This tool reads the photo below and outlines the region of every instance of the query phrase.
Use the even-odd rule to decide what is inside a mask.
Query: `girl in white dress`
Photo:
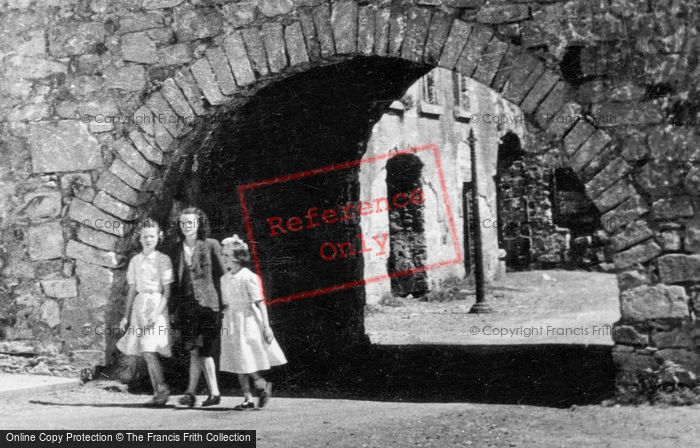
[[[170,391],[164,379],[163,369],[159,356],[171,357],[169,318],[167,312],[167,306],[170,293],[170,285],[173,281],[172,265],[169,257],[155,249],[162,233],[157,222],[151,219],[146,219],[141,223],[139,240],[143,250],[129,261],[127,273],[128,290],[125,316],[120,321],[120,328],[125,334],[117,343],[117,348],[126,355],[141,356],[145,359],[154,391],[154,397],[143,405],[151,407],[160,407],[166,404]]]
[[[235,234],[234,236],[223,240],[222,258],[227,272],[221,278],[222,301],[228,305],[225,311],[222,327],[220,370],[237,373],[244,395],[244,402],[233,409],[240,410],[255,409],[252,399],[250,380],[254,382],[255,388],[259,390],[259,408],[265,407],[271,395],[272,384],[262,378],[260,372],[275,366],[285,364],[287,361],[271,330],[267,311],[261,291],[261,282],[258,276],[243,265],[250,261],[248,246]]]

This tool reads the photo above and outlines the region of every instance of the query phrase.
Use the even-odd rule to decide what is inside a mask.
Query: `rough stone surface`
[[[143,201],[144,197],[142,196],[141,192],[133,188],[116,176],[110,171],[104,171],[96,183],[97,188],[106,192],[112,196],[130,205],[135,206],[140,205]]]
[[[61,298],[68,298],[77,296],[77,283],[75,278],[66,278],[68,279],[45,280],[41,281],[41,286],[44,293],[47,297],[63,299]]]
[[[626,226],[624,230],[611,238],[610,241],[611,247],[617,252],[632,246],[648,239],[654,236],[654,232],[649,228],[646,222],[642,221],[636,221]]]
[[[508,50],[508,44],[502,41],[497,38],[493,38],[489,43],[477,62],[477,66],[472,76],[474,80],[478,81],[487,86],[491,84],[499,68],[504,57]]]
[[[613,340],[615,343],[634,346],[646,346],[649,342],[649,335],[639,333],[634,327],[626,325],[621,325],[613,327]]]
[[[472,26],[462,21],[455,20],[452,25],[451,29],[442,51],[438,64],[441,67],[449,69],[453,69],[456,64],[472,30]]]
[[[456,65],[456,70],[467,76],[472,76],[483,53],[493,36],[493,32],[489,28],[477,25],[472,29],[468,41],[459,58]],[[508,99],[512,99],[504,95]]]
[[[30,258],[33,260],[45,260],[63,257],[64,240],[62,228],[60,222],[50,222],[30,227],[29,226],[26,236]]]
[[[257,5],[252,2],[243,2],[241,3],[228,3],[221,6],[221,12],[225,20],[229,22],[233,26],[237,28],[242,27],[254,21],[257,8]]]
[[[614,184],[608,189],[604,191],[601,195],[592,200],[600,212],[604,213],[614,208],[636,194],[636,190],[632,184],[626,180],[622,179]]]
[[[284,27],[284,38],[290,66],[295,66],[295,65],[309,62],[309,59],[304,40],[301,24],[297,22]]]
[[[197,115],[203,115],[205,111],[203,101],[202,99],[203,95],[190,71],[186,69],[178,71],[175,75],[174,80],[187,99],[189,104]]]
[[[599,196],[619,180],[625,177],[633,168],[622,159],[618,158],[607,164],[596,176],[586,183],[586,191],[590,198],[595,198]],[[577,155],[582,152],[587,144],[578,151]]]
[[[57,301],[53,300],[47,300],[42,303],[40,309],[41,315],[41,319],[51,328],[58,326],[61,322],[60,306]]]
[[[559,80],[560,79],[558,75],[550,70],[546,70],[527,94],[520,105],[520,109],[526,114],[530,114],[534,112],[539,104],[547,95]]]
[[[320,44],[314,23],[314,17],[310,10],[306,9],[300,9],[298,12],[308,54],[311,61],[318,61],[321,57],[321,51]],[[366,7],[362,9],[370,9],[374,12],[374,8]],[[362,21],[359,25],[362,26]]]
[[[651,207],[653,219],[669,219],[691,217],[694,215],[692,200],[686,196],[681,197],[663,198],[653,202]]]
[[[354,53],[356,49],[358,25],[358,11],[357,2],[350,0],[341,0],[335,2],[332,6],[331,21],[336,53],[339,54]]]
[[[669,286],[660,284],[652,286],[642,286],[621,292],[621,312],[622,320],[626,322],[643,322],[653,319],[683,319],[688,317],[689,313],[687,304],[688,300],[684,288],[677,286]]]
[[[61,57],[65,57],[89,52],[95,45],[104,41],[105,35],[104,25],[100,23],[85,22],[68,20],[53,26],[49,27],[49,51],[52,56]]]
[[[197,82],[197,84],[210,104],[215,105],[223,104],[226,100],[226,97],[224,96],[219,88],[215,75],[209,63],[205,58],[202,58],[193,63],[190,69],[193,76]]]
[[[112,287],[115,279],[114,272],[110,269],[84,261],[78,261],[76,264],[76,274],[80,281],[79,293],[92,307],[100,307],[108,304]]]
[[[408,59],[420,63],[423,59],[424,48],[428,35],[432,11],[426,8],[414,7],[408,11],[407,27],[401,50],[401,58]]]
[[[211,48],[206,50],[206,56],[213,71],[220,91],[225,95],[233,95],[237,89],[237,87],[226,56],[223,50],[219,48]]]
[[[115,268],[120,267],[124,260],[123,257],[113,252],[103,251],[84,244],[74,240],[70,240],[66,247],[66,255],[69,257],[86,262],[90,264],[95,264],[111,268]]]
[[[158,62],[160,57],[155,43],[146,32],[139,32],[135,33],[130,33],[122,35],[121,40],[121,53],[124,60],[142,63],[154,63]]]
[[[269,74],[269,70],[264,46],[260,31],[258,28],[248,28],[242,31],[242,35],[250,62],[252,65],[253,70],[261,76],[265,76]]]
[[[700,280],[700,255],[672,254],[661,256],[658,260],[659,276],[660,280],[665,283],[679,283]]]
[[[329,5],[322,4],[313,9],[313,19],[320,47],[321,55],[323,57],[329,57],[335,54],[335,46],[333,38],[333,30],[331,24],[331,14]]]
[[[113,148],[120,158],[123,161],[143,177],[148,178],[155,176],[156,172],[155,166],[148,161],[131,143],[128,139],[120,139],[114,143]]]
[[[441,11],[437,11],[432,16],[429,28],[428,36],[424,51],[423,60],[425,63],[432,64],[437,64],[440,59],[442,51],[450,32],[452,24],[452,17],[448,14]]]
[[[597,131],[592,125],[580,119],[564,138],[564,149],[567,154],[572,155]]]
[[[67,120],[60,120],[56,122],[31,124],[29,128],[29,142],[31,150],[33,173],[88,170],[102,167],[103,163],[98,141],[89,133],[86,126],[77,121]]]
[[[644,272],[642,272],[635,270],[628,271],[622,272],[617,275],[619,290],[623,291],[645,285],[649,285],[651,282],[648,275]]]
[[[572,157],[570,163],[571,167],[577,172],[581,172],[608,144],[611,140],[610,136],[605,132],[601,130],[596,130],[578,149]]]
[[[126,245],[125,240],[114,235],[102,231],[96,230],[90,227],[84,225],[80,225],[76,235],[78,240],[91,246],[107,251],[124,252]]]
[[[83,225],[120,237],[124,236],[132,229],[127,223],[112,216],[99,209],[93,205],[79,199],[72,199],[67,216]]]
[[[247,55],[243,39],[239,31],[227,36],[224,40],[223,47],[228,58],[236,83],[240,86],[246,86],[255,82],[255,75]]]
[[[615,265],[617,269],[623,269],[631,267],[639,263],[643,263],[653,259],[661,253],[661,249],[654,241],[651,241],[635,246],[629,249],[615,254],[614,259]]]
[[[174,13],[174,19],[173,28],[179,42],[211,37],[221,34],[223,27],[222,17],[216,10],[199,8],[195,9],[183,9],[177,8]]]
[[[287,66],[287,59],[285,51],[284,31],[281,24],[267,23],[262,26],[262,36],[269,67],[272,73],[277,73]]]
[[[135,219],[137,215],[137,211],[132,207],[127,204],[122,202],[111,196],[104,191],[99,191],[93,201],[93,203],[96,207],[114,216],[126,221],[131,221]]]

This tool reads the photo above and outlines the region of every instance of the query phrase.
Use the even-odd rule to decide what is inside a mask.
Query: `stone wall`
[[[115,313],[120,313],[119,285],[129,224],[148,209],[152,193],[160,191],[167,171],[193,141],[203,142],[219,121],[262,87],[304,70],[364,56],[392,57],[458,71],[494,89],[532,118],[528,121],[549,136],[584,182],[604,221],[613,223],[611,242],[620,283],[622,316],[613,353],[621,382],[632,380],[636,371],[668,358],[698,373],[700,356],[695,345],[697,303],[695,287],[700,280],[698,205],[700,182],[697,148],[698,48],[697,2],[690,0],[650,2],[643,0],[521,2],[474,0],[365,1],[265,0],[244,3],[155,0],[37,2],[0,2],[0,59],[0,120],[2,127],[0,182],[2,221],[2,337],[16,341],[30,341],[43,351],[67,350],[90,365],[105,363],[105,337],[76,330],[102,322],[115,324]],[[359,302],[356,307],[337,308],[335,312],[361,320]],[[361,325],[349,325],[345,336],[355,340]],[[104,122],[106,116],[123,117],[115,123]],[[154,117],[180,118],[156,121]]]

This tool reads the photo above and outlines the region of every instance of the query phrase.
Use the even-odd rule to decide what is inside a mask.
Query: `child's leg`
[[[216,372],[215,363],[213,357],[201,357],[202,363],[202,368],[211,395],[217,396],[221,394],[220,393],[216,376]]]
[[[249,378],[248,374],[237,374],[239,382],[241,386],[244,396],[244,402],[252,402],[252,397]]]
[[[199,354],[198,348],[193,348],[190,352],[189,382],[186,392],[193,395],[196,395],[196,390],[200,379],[201,371],[202,367],[201,358]]]
[[[166,385],[165,383],[162,365],[159,358],[158,354],[154,352],[143,352],[142,355],[145,360],[147,364],[149,374],[153,387],[154,393],[158,393],[159,389]]]
[[[267,384],[267,381],[261,376],[260,372],[255,372],[251,374],[250,375],[254,382],[255,388],[259,390],[265,388]]]

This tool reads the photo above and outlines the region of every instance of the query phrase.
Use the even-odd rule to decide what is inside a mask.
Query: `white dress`
[[[137,254],[130,260],[127,272],[127,281],[130,286],[135,286],[137,293],[134,299],[128,327],[126,333],[117,343],[117,348],[125,354],[130,355],[139,355],[143,352],[155,352],[167,357],[171,357],[170,336],[170,329],[167,306],[156,318],[154,326],[149,327],[147,322],[150,315],[160,302],[162,297],[162,286],[173,282],[173,274],[172,265],[169,257],[156,250],[147,256],[142,253]]]
[[[260,310],[254,306],[255,302],[263,300],[258,276],[245,267],[235,274],[229,273],[224,274],[221,279],[222,301],[229,306],[225,309],[222,327],[220,370],[237,373],[251,373],[267,370],[273,366],[285,364],[287,360],[275,338],[269,345],[264,342],[262,316]]]

